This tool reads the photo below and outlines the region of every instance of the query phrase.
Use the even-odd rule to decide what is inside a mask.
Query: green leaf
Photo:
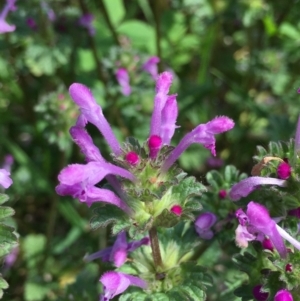
[[[13,244],[17,241],[17,238],[15,234],[13,233],[15,229],[12,227],[2,223],[0,225],[0,244],[4,243],[8,243]]]
[[[4,194],[1,194],[0,192],[0,205],[1,205],[9,200],[9,199],[8,195]]]
[[[24,297],[26,301],[36,301],[43,300],[51,289],[50,287],[45,286],[45,284],[40,283],[28,282],[25,284],[25,288]]]
[[[108,0],[104,0],[104,4],[106,8],[109,18],[113,25],[116,26],[124,19],[126,11],[123,3],[123,0],[113,0],[115,1]]]
[[[127,215],[120,209],[118,207],[111,205],[103,205],[98,207],[93,210],[94,215],[91,219],[90,221],[90,225],[93,230],[97,229],[101,227],[105,227],[110,224],[112,223],[114,224],[118,222],[122,222],[122,221],[126,223],[128,219]]]
[[[0,275],[0,299],[2,298],[3,294],[3,290],[8,288],[9,286],[7,282],[6,282],[4,278],[3,280],[1,273]]]
[[[142,49],[146,48],[150,53],[154,53],[155,51],[155,32],[153,27],[141,21],[135,20],[130,20],[125,22],[123,22],[117,29],[117,33],[121,34],[128,36],[131,40],[133,49],[135,47]]]
[[[15,212],[12,208],[8,207],[0,207],[0,220],[2,220],[13,215],[14,215]]]

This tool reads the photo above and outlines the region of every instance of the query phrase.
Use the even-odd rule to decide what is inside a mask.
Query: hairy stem
[[[152,254],[155,266],[156,267],[162,266],[162,261],[160,251],[158,238],[157,233],[157,229],[154,227],[152,227],[149,231],[150,242],[152,251]]]

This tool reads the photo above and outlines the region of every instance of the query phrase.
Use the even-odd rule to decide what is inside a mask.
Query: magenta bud
[[[291,174],[291,167],[288,163],[284,162],[282,162],[278,165],[277,172],[278,178],[285,180],[289,178]]]
[[[227,195],[227,194],[226,190],[220,190],[218,194],[218,195],[220,199],[225,199]]]
[[[258,301],[266,301],[268,299],[269,293],[265,292],[263,292],[261,291],[262,285],[258,285],[254,287],[252,291],[254,298]]]
[[[284,289],[283,289],[279,291],[275,294],[274,301],[293,301],[293,297],[290,292]]]
[[[148,141],[149,153],[150,158],[152,159],[156,158],[159,151],[162,145],[162,138],[157,135],[151,135]]]
[[[292,272],[293,270],[293,268],[292,264],[288,263],[285,268],[285,271],[288,272]]]
[[[171,212],[178,216],[180,216],[182,213],[182,207],[179,205],[174,205],[170,210]]]
[[[262,245],[263,249],[267,249],[268,250],[273,251],[274,249],[273,245],[270,239],[266,238],[262,241]]]
[[[128,153],[127,153],[125,157],[125,160],[131,165],[137,165],[139,161],[139,157],[138,154],[132,151]]]

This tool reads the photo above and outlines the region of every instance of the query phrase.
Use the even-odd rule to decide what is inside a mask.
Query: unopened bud
[[[139,157],[138,154],[132,151],[132,152],[127,153],[125,157],[125,160],[131,165],[137,165],[139,161]]]
[[[262,285],[258,285],[254,287],[252,291],[254,298],[258,301],[266,301],[268,299],[269,293],[265,292],[263,292],[261,291]]]
[[[182,207],[179,205],[174,205],[170,210],[171,212],[178,216],[180,216],[182,213]]]
[[[220,199],[225,199],[227,195],[227,194],[226,190],[220,190],[219,193],[220,194],[218,194]]]
[[[288,272],[292,272],[293,270],[293,268],[292,264],[288,263],[285,268],[285,271]]]
[[[262,245],[263,249],[267,249],[271,251],[275,250],[274,249],[273,245],[270,239],[266,238],[262,241]]]
[[[289,178],[291,174],[291,167],[288,163],[284,162],[282,162],[278,165],[277,172],[278,178],[285,180]]]
[[[162,145],[162,138],[157,135],[151,135],[148,141],[149,153],[150,158],[152,159],[156,158],[159,151]]]
[[[283,289],[279,291],[275,294],[274,301],[293,301],[293,297],[290,292],[284,289]]]

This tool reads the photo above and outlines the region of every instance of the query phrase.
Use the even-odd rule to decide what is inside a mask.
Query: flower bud
[[[127,153],[125,157],[125,159],[127,162],[128,163],[131,165],[137,165],[139,161],[139,157],[137,153],[130,151],[132,152]]]
[[[220,190],[218,194],[218,195],[220,199],[225,199],[227,195],[227,194],[226,190]]]
[[[274,301],[293,301],[293,297],[290,292],[284,289],[283,289],[279,291],[275,294]]]
[[[278,165],[277,172],[278,178],[285,180],[289,178],[291,174],[291,167],[288,163],[284,162],[282,162]]]
[[[148,141],[149,153],[150,158],[152,159],[156,158],[157,155],[162,145],[162,141],[161,137],[160,137],[156,135],[151,135]]]
[[[292,264],[288,263],[285,268],[285,271],[288,272],[292,272],[293,270],[293,268]]]
[[[262,245],[263,249],[267,249],[268,250],[273,251],[274,249],[273,245],[270,239],[269,238],[265,238],[262,242]]]
[[[265,292],[263,292],[261,291],[262,285],[257,285],[253,288],[252,292],[254,297],[257,301],[266,301],[268,299],[269,293]]]
[[[182,207],[179,205],[174,205],[170,210],[171,212],[178,216],[180,216],[182,213]]]

